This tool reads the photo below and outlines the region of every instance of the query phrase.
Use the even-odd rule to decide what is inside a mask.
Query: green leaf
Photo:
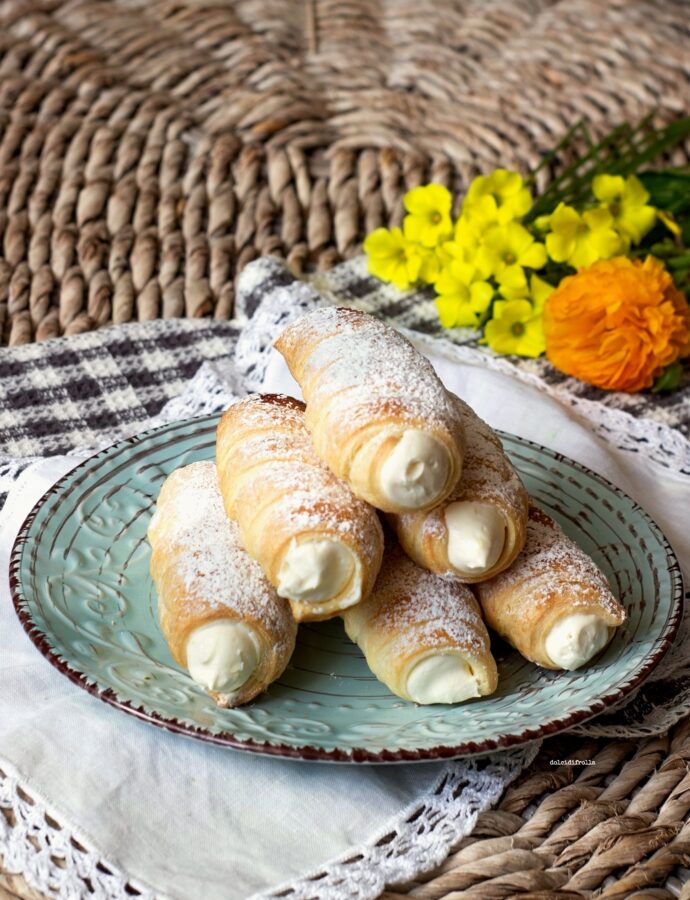
[[[561,142],[545,154],[541,162],[528,178],[528,183],[534,187],[536,174],[543,169],[558,170],[561,160],[575,159],[556,174],[541,195],[537,197],[531,211],[525,219],[525,225],[544,214],[550,214],[561,201],[582,209],[591,199],[591,181],[596,174],[612,174],[629,175],[638,172],[654,159],[671,150],[690,136],[690,117],[679,119],[660,129],[653,127],[650,115],[634,126],[627,124],[616,127],[594,145],[583,121],[572,127]]]
[[[650,195],[650,202],[653,206],[676,215],[690,210],[690,170],[668,170],[664,171],[651,171],[641,172],[638,176]]]
[[[683,373],[683,367],[678,361],[666,367],[661,374],[656,380],[652,388],[652,393],[668,393],[677,390],[680,385]]]

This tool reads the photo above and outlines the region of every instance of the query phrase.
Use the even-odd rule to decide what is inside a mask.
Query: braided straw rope
[[[588,117],[595,133],[654,110],[661,121],[688,109],[687,6],[684,0],[647,2],[594,0],[263,0],[0,0],[0,337],[11,345],[89,330],[111,322],[182,316],[231,316],[235,274],[255,255],[277,252],[297,270],[327,267],[359,251],[363,234],[377,226],[401,221],[403,191],[423,181],[441,181],[459,193],[470,177],[497,165],[529,167],[578,119]]]
[[[364,234],[376,227],[400,223],[404,191],[432,179],[460,194],[471,176],[499,165],[526,170],[576,121],[585,116],[595,134],[653,111],[660,123],[689,110],[688,3],[680,0],[224,0],[0,0],[0,340],[13,345],[91,330],[108,323],[185,316],[231,317],[235,276],[248,261],[261,254],[283,254],[295,270],[324,269],[359,252]],[[690,723],[684,722],[668,736],[638,743],[550,740],[534,764],[441,867],[422,882],[398,887],[386,897],[451,898],[690,898],[680,867],[690,865]],[[0,870],[0,897],[38,897],[23,880]],[[591,766],[551,765],[553,759],[594,759]]]
[[[481,814],[473,834],[462,840],[446,862],[423,881],[383,893],[381,900],[400,900],[411,897],[420,900],[497,900],[513,896],[533,900],[577,900],[594,897],[610,900],[690,898],[690,883],[684,867],[690,866],[690,720],[684,721],[667,736],[637,742],[620,740],[605,742],[554,738],[546,742],[537,760],[507,792],[496,809]],[[552,765],[552,760],[587,761],[589,765]]]

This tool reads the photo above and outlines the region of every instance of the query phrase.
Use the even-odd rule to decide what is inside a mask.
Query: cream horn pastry
[[[307,404],[306,421],[316,452],[338,476],[348,482],[355,494],[385,512],[430,508],[440,502],[453,490],[461,474],[464,449],[463,423],[450,397],[429,362],[397,331],[368,314],[354,310],[332,307],[319,309],[295,321],[274,342],[301,388]]]
[[[236,706],[250,701],[282,674],[293,652],[297,629],[288,604],[265,579],[260,567],[240,546],[237,524],[228,518],[222,505],[214,462],[197,462],[176,470],[163,483],[148,530],[148,537],[152,550],[150,567],[158,598],[158,611],[161,628],[175,661],[188,670],[193,680],[206,690],[219,706]]]
[[[445,579],[417,566],[393,540],[387,544],[382,568],[373,591],[367,600],[342,614],[347,634],[361,649],[373,674],[400,698],[420,704],[456,703],[493,693],[497,685],[497,667],[490,650],[490,639],[477,602],[470,589],[458,582]]]
[[[217,463],[221,490],[227,514],[238,521],[242,543],[261,568],[280,596],[288,598],[297,621],[326,619],[361,601],[372,589],[380,567],[383,550],[383,532],[375,509],[357,497],[315,454],[304,420],[304,403],[283,395],[254,395],[228,408],[217,430]]]
[[[492,577],[507,568],[522,550],[526,537],[528,506],[528,495],[515,469],[505,453],[500,440],[493,430],[461,399],[451,395],[464,425],[466,444],[462,478],[448,498],[429,511],[415,511],[388,516],[404,549],[418,565],[437,573],[450,575],[466,583],[474,583]]]
[[[526,545],[511,567],[494,578],[476,585],[475,589],[487,623],[526,658],[539,665],[551,669],[574,670],[586,664],[607,645],[615,629],[626,620],[626,611],[612,593],[605,577],[590,557],[569,539],[553,519],[535,505],[530,503]]]

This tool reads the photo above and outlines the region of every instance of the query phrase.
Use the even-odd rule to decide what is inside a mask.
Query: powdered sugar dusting
[[[593,591],[597,593],[603,609],[619,622],[624,620],[625,612],[612,593],[604,575],[591,558],[568,537],[552,518],[534,504],[530,504],[526,544],[514,563],[504,572],[489,581],[475,586],[481,598],[482,592],[504,591],[519,587],[521,596],[528,598],[532,607],[548,603],[561,585],[567,584],[570,601],[575,608],[591,603]]]
[[[375,626],[396,633],[396,640],[403,655],[413,652],[420,644],[439,649],[457,647],[477,657],[489,651],[489,637],[476,600],[468,588],[456,581],[450,581],[419,567],[408,558],[396,542],[387,542],[383,565],[372,595],[354,613]]]
[[[253,395],[230,408],[220,426],[219,457],[223,480],[232,499],[232,508],[245,529],[266,497],[270,497],[274,516],[283,531],[297,537],[308,533],[338,536],[356,550],[366,564],[371,565],[379,559],[383,538],[376,511],[367,503],[355,497],[346,483],[337,478],[315,454],[309,433],[304,424],[303,405],[293,399],[278,395]]]
[[[148,532],[152,545],[164,551],[170,550],[170,560],[183,584],[187,604],[214,609],[229,608],[241,619],[247,617],[262,623],[269,634],[277,638],[276,649],[281,652],[281,645],[293,631],[285,627],[291,620],[289,608],[266,580],[258,563],[251,559],[240,544],[237,524],[226,516],[219,490],[215,465],[211,461],[194,463],[174,471],[163,484]]]
[[[456,396],[452,395],[459,414],[464,422],[466,439],[466,451],[462,477],[458,486],[445,505],[456,500],[475,499],[474,495],[481,491],[481,497],[504,508],[515,507],[519,508],[524,504],[525,489],[517,472],[506,455],[500,440],[491,427],[474,412],[469,405]]]
[[[372,316],[355,310],[331,307],[316,310],[289,326],[275,344],[295,361],[295,374],[302,387],[307,402],[323,408],[330,420],[346,418],[353,429],[393,413],[405,423],[418,426],[423,423],[435,429],[448,429],[454,433],[460,427],[453,403],[429,361],[418,352],[408,340],[388,325]]]
[[[500,440],[491,427],[484,421],[461,399],[451,394],[464,424],[466,445],[462,476],[458,485],[446,501],[426,516],[422,527],[427,534],[439,540],[444,540],[447,533],[443,512],[450,503],[462,501],[478,501],[497,506],[508,516],[516,512],[518,517],[526,514],[527,498],[526,491],[517,472],[506,455]]]

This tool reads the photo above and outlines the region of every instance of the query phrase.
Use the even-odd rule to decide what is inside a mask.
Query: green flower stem
[[[537,200],[524,222],[530,222],[542,215],[551,213],[562,201],[581,209],[591,198],[591,181],[594,176],[601,173],[627,175],[638,172],[642,166],[676,146],[690,136],[690,117],[680,119],[661,129],[653,129],[650,115],[635,126],[623,125],[616,127],[595,145],[583,121],[579,122],[568,131],[562,141],[546,155],[526,181],[533,187],[536,174],[545,167],[550,165],[566,152],[577,153],[579,141],[584,140],[589,149],[557,175]]]

